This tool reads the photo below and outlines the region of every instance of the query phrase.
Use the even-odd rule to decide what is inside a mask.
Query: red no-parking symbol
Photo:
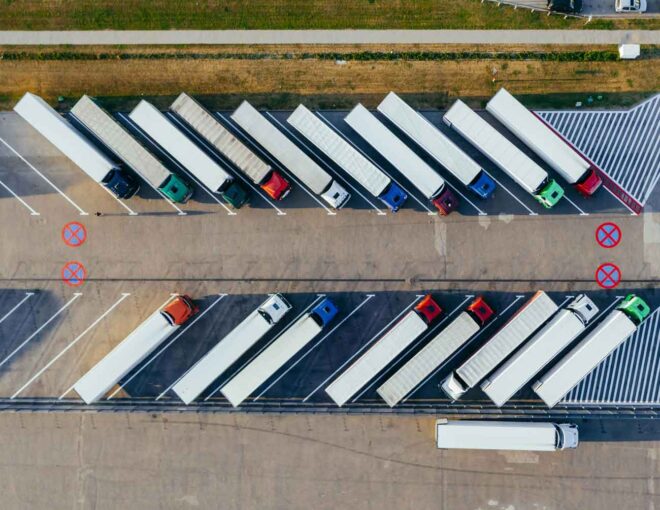
[[[87,235],[86,229],[81,223],[77,222],[70,222],[63,226],[61,235],[63,240],[65,244],[71,247],[76,247],[80,246],[85,242]]]
[[[68,261],[63,267],[61,273],[62,279],[64,283],[68,285],[73,287],[77,287],[83,284],[87,275],[86,270],[82,263],[75,261]]]
[[[599,245],[604,248],[612,248],[616,246],[620,243],[622,235],[621,231],[618,225],[610,222],[607,222],[600,225],[596,230],[596,239]]]
[[[621,272],[618,266],[609,262],[600,265],[597,269],[595,275],[596,280],[599,286],[605,289],[611,289],[616,287],[621,282]]]

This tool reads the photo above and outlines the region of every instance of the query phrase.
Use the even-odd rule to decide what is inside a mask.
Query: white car
[[[615,8],[616,12],[637,12],[641,13],[646,12],[647,8],[647,0],[615,0]]]

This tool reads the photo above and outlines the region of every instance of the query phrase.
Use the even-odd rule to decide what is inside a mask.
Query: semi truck
[[[362,154],[303,105],[299,105],[287,119],[287,122],[293,126],[315,146],[372,194],[383,202],[391,211],[396,212],[404,203],[408,195],[394,182]]]
[[[234,178],[204,152],[171,122],[154,106],[145,100],[141,100],[129,116],[147,135],[202,183],[207,188],[214,193],[218,193],[227,203],[235,208],[239,208],[247,202],[248,198],[247,192],[236,182]]]
[[[221,154],[230,161],[247,176],[251,181],[262,189],[274,200],[282,200],[290,191],[291,187],[289,182],[278,172],[263,161],[229,131],[209,112],[194,99],[182,92],[169,108],[199,134]]]
[[[344,118],[345,122],[365,140],[403,175],[436,207],[440,214],[447,215],[458,206],[459,200],[446,183],[444,179],[396,136],[370,112],[363,105],[359,104]]]
[[[494,312],[482,297],[478,297],[434,338],[427,344],[412,358],[378,388],[377,392],[389,406],[393,407],[409,394],[472,337],[490,320]]]
[[[377,110],[463,184],[480,198],[487,199],[492,195],[496,187],[495,183],[489,175],[471,158],[423,116],[412,108],[398,96],[394,92],[390,92],[382,102],[378,105]]]
[[[339,375],[325,390],[335,403],[341,407],[363,387],[383,370],[405,349],[417,338],[429,328],[442,311],[431,295],[426,295],[421,301],[366,351],[348,368]]]
[[[192,189],[187,182],[171,172],[142,145],[92,99],[85,95],[74,105],[71,111],[74,117],[91,133],[111,151],[146,181],[159,190],[168,198],[174,202],[185,202],[192,195]]]
[[[602,322],[532,386],[535,393],[552,409],[562,398],[619,346],[626,341],[650,313],[650,308],[644,300],[633,293],[624,298],[621,304],[606,317]]]
[[[68,158],[96,182],[108,189],[118,198],[127,199],[133,196],[139,189],[139,183],[137,179],[119,165],[113,162],[94,146],[77,130],[40,97],[28,92],[21,99],[14,107],[14,111],[18,114]]]
[[[564,196],[564,190],[554,179],[550,179],[546,171],[538,165],[461,100],[457,100],[443,117],[444,122],[455,130],[465,138],[546,208],[551,208]]]
[[[439,449],[513,450],[532,451],[550,451],[563,450],[569,448],[577,448],[579,441],[579,434],[577,424],[567,424],[528,422],[461,420],[438,419],[436,423],[436,442]]]
[[[193,401],[215,380],[220,376],[244,354],[253,346],[291,310],[291,306],[282,295],[277,294],[271,296],[224,337],[207,353],[188,370],[173,387],[173,391],[178,395],[185,404],[189,404]]]
[[[247,101],[243,101],[239,108],[230,115],[231,119],[246,133],[295,176],[314,193],[319,196],[335,209],[339,209],[345,205],[350,198],[350,194],[325,171],[271,123]]]
[[[481,384],[481,388],[488,397],[494,402],[496,406],[501,407],[561,352],[571,344],[575,338],[583,332],[589,323],[598,314],[598,307],[586,295],[582,294],[576,297],[567,307],[557,313],[551,320],[508,360]]]
[[[83,376],[76,382],[72,389],[88,404],[95,402],[102,397],[116,384],[198,311],[198,307],[188,295],[177,295],[162,308],[151,315]]]
[[[593,195],[600,186],[602,181],[593,165],[584,158],[541,118],[529,110],[505,89],[501,88],[498,92],[486,105],[486,110],[490,113],[570,184],[574,185],[579,192],[587,196]]]
[[[475,387],[506,358],[537,330],[557,311],[558,307],[552,299],[543,291],[539,291],[526,302],[507,322],[502,328],[461,365],[453,372],[446,377],[441,386],[443,391],[454,401],[458,399],[471,388]]]
[[[273,375],[326,327],[338,313],[338,309],[330,299],[325,298],[309,312],[305,314],[250,362],[240,372],[221,388],[222,393],[234,407],[238,406]]]

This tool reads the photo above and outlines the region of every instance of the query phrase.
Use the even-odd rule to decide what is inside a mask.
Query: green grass
[[[529,11],[477,0],[228,0],[65,0],[0,0],[0,30],[133,29],[338,29],[346,28],[451,29],[518,29],[585,28],[584,20],[565,19],[561,16]],[[592,21],[586,28],[660,29],[660,21],[656,19],[612,19]]]

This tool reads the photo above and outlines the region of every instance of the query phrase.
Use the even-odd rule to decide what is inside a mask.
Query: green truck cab
[[[179,203],[184,203],[193,195],[193,189],[191,185],[180,177],[172,173],[158,189],[168,198],[174,202]]]
[[[545,208],[552,208],[564,195],[564,190],[554,179],[550,179],[542,188],[533,195]]]
[[[247,203],[249,196],[246,190],[239,184],[233,181],[230,185],[221,192],[222,197],[228,204],[237,209],[241,207]]]
[[[638,326],[639,326],[650,313],[650,308],[646,302],[641,298],[633,294],[629,294],[617,308],[623,312]]]

